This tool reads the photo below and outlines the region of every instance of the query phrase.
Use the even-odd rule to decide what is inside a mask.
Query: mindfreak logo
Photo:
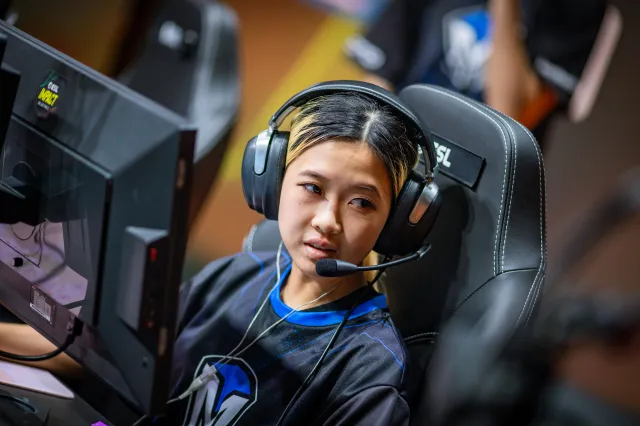
[[[190,396],[183,426],[233,426],[242,416],[257,400],[258,382],[256,374],[246,362],[239,358],[228,358],[224,360],[222,356],[207,356],[202,359],[194,375],[194,379],[205,373],[215,372],[214,378],[198,391]]]

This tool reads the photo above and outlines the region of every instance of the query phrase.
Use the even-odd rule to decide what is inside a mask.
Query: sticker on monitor
[[[39,118],[44,119],[48,118],[51,114],[55,114],[59,108],[60,103],[60,99],[63,95],[66,84],[66,79],[54,71],[50,71],[44,80],[37,89],[37,96],[35,101],[36,111]]]

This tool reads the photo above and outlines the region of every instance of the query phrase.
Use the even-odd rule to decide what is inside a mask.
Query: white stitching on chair
[[[474,105],[467,102],[448,93],[433,87],[426,87],[426,89],[437,92],[467,105],[471,107],[492,121],[501,132],[505,150],[505,160],[503,182],[500,207],[498,222],[496,229],[496,234],[494,246],[494,276],[498,274],[497,267],[496,269],[498,246],[499,232],[501,227],[502,213],[502,209],[504,202],[504,198],[506,187],[507,166],[508,156],[508,150],[506,136],[500,125],[490,116]]]
[[[513,173],[511,176],[511,186],[509,196],[508,206],[506,214],[507,218],[506,222],[503,242],[502,249],[501,268],[500,272],[503,273],[504,271],[504,262],[506,250],[506,246],[508,230],[508,227],[510,223],[511,204],[514,190],[514,183],[516,179],[517,157],[517,139],[510,126],[509,123],[504,120],[508,131],[512,137],[514,146],[513,165]]]
[[[538,161],[540,194],[539,199],[540,236],[540,252],[541,256],[539,268],[523,306],[522,310],[518,318],[517,323],[519,323],[521,318],[525,311],[532,292],[535,288],[534,304],[530,310],[525,324],[529,321],[535,305],[535,299],[537,299],[541,286],[544,275],[540,275],[544,266],[546,255],[546,246],[544,243],[544,233],[546,233],[546,229],[543,225],[543,219],[546,223],[546,203],[544,203],[545,209],[545,213],[543,216],[543,192],[546,187],[546,174],[544,174],[544,183],[543,180],[543,175],[544,163],[537,143],[529,130],[520,123],[514,120],[518,126],[520,126],[531,141],[535,149]],[[538,276],[540,276],[540,280],[538,281]]]
[[[546,202],[545,205],[545,212],[544,217],[542,213],[543,195],[543,191],[546,191],[546,173],[544,176],[544,183],[542,177],[542,173],[544,169],[544,164],[539,147],[533,136],[529,130],[516,120],[513,120],[524,132],[529,137],[536,152],[538,161],[540,194],[539,207],[540,229],[540,251],[541,257],[537,274],[534,279],[526,300],[523,305],[523,308],[517,322],[519,322],[522,315],[526,309],[527,304],[531,296],[531,292],[535,289],[534,303],[529,312],[526,323],[528,322],[533,312],[533,307],[538,296],[544,276],[544,272],[541,276],[542,269],[546,262],[546,246],[544,242],[546,238],[543,238],[543,216],[546,223]],[[491,110],[495,112],[500,116],[505,115],[487,106]],[[544,227],[544,237],[546,237],[546,227]],[[506,237],[505,239],[505,247],[506,245]],[[539,276],[541,280],[537,280]],[[502,118],[503,121],[507,121]],[[508,127],[510,127],[507,122]]]
[[[539,207],[540,229],[540,249],[541,257],[537,274],[534,279],[526,300],[523,305],[523,308],[517,322],[519,322],[525,310],[531,295],[531,292],[535,289],[534,303],[529,311],[526,323],[528,322],[533,312],[533,307],[540,291],[545,273],[541,274],[543,267],[546,262],[546,246],[544,242],[546,238],[546,227],[544,227],[544,237],[543,234],[543,216],[546,224],[546,202],[545,205],[545,212],[544,217],[542,213],[543,195],[543,191],[546,191],[546,174],[544,174],[544,183],[542,177],[542,173],[544,169],[544,162],[538,145],[530,131],[516,120],[513,120],[525,133],[532,142],[538,159],[540,194]],[[491,110],[495,112],[500,116],[503,114],[487,106]],[[505,247],[506,245],[506,237],[505,239]],[[539,276],[541,280],[537,280]],[[502,117],[501,119],[506,122]],[[507,122],[508,127],[510,127]]]
[[[421,333],[414,335],[408,337],[404,339],[404,343],[408,343],[412,342],[416,340],[420,340],[423,338],[428,338],[432,340],[436,340],[434,339],[438,336],[438,332],[427,332],[425,333]]]
[[[539,267],[520,315],[517,321],[519,322],[522,316],[525,311],[532,292],[535,288],[535,294],[534,299],[537,298],[541,288],[541,284],[544,274],[541,275],[542,270],[545,263],[546,251],[546,247],[544,243],[544,233],[546,231],[543,225],[543,220],[546,220],[546,203],[545,206],[545,216],[542,211],[543,201],[543,193],[546,183],[546,173],[544,176],[544,183],[542,178],[544,166],[538,146],[530,131],[517,121],[513,120],[525,133],[531,141],[535,149],[538,161],[540,194],[539,199],[540,239],[540,249],[541,257]],[[459,101],[475,109],[493,121],[497,125],[496,121],[473,105],[461,99],[455,97],[450,94],[435,88],[427,87],[427,89],[437,92]],[[498,127],[502,134],[505,147],[505,166],[500,213],[501,217],[501,212],[505,189],[507,165],[507,153],[508,155],[506,140],[504,133],[499,125]],[[499,217],[498,227],[496,231],[496,246],[498,238],[500,226],[500,219]],[[494,248],[494,274],[495,272],[496,247]],[[534,309],[531,309],[528,316],[527,321],[528,321]],[[507,218],[507,228],[509,222]],[[505,246],[506,244],[506,235],[505,237]]]
[[[534,147],[538,156],[539,166],[539,178],[541,187],[540,190],[540,227],[541,249],[541,258],[539,271],[540,277],[536,286],[536,292],[533,300],[533,304],[529,312],[525,324],[529,322],[535,306],[536,301],[541,290],[545,275],[542,267],[546,265],[547,251],[547,247],[545,243],[546,239],[546,173],[543,174],[544,168],[544,160],[538,146],[533,139],[531,133],[527,130],[527,134],[534,144]],[[542,207],[544,201],[544,216]],[[543,196],[543,190],[544,192],[544,199]]]

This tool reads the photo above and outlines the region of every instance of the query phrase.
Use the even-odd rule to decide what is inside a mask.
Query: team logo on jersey
[[[484,68],[491,52],[492,41],[491,34],[491,19],[487,10],[481,7],[472,7],[450,12],[443,18],[443,37],[446,72],[453,86],[462,91],[482,92],[484,85]]]
[[[198,391],[190,396],[183,426],[233,426],[250,407],[254,404],[257,399],[258,382],[255,373],[244,360],[237,358],[229,358],[223,361],[223,356],[207,356],[202,359],[196,371],[193,379],[205,373],[212,373],[215,377]]]

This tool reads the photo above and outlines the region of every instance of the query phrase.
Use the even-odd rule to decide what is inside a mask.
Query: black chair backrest
[[[537,142],[530,132],[514,120],[464,96],[431,85],[414,85],[403,90],[399,96],[433,132],[437,145],[439,169],[436,179],[440,187],[443,201],[439,216],[427,240],[433,248],[423,259],[388,270],[384,287],[392,317],[404,337],[417,373],[423,376],[441,324],[453,315],[465,315],[470,322],[479,317],[497,292],[505,286],[517,286],[525,291],[514,292],[519,298],[509,303],[519,306],[520,312],[511,329],[525,325],[533,315],[544,282],[546,265],[545,180],[542,156]],[[280,240],[276,223],[266,221],[253,228],[244,243],[244,250],[275,250]],[[426,387],[423,380],[416,392],[414,422],[419,425],[424,422],[420,407]]]

